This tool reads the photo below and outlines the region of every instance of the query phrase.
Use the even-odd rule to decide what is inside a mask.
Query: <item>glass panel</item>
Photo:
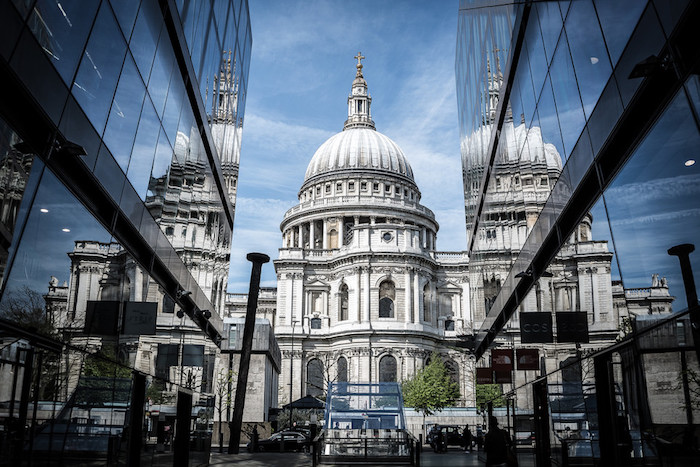
[[[158,115],[161,116],[163,111],[168,90],[168,86],[173,68],[174,58],[170,41],[167,31],[164,31],[160,38],[148,85],[148,90]]]
[[[578,85],[586,117],[590,117],[592,111],[611,73],[612,69],[606,51],[602,35],[592,3],[588,1],[578,1],[573,3],[566,21],[566,35],[576,73]]]
[[[620,0],[616,1],[600,0],[594,0],[595,6],[608,50],[612,64],[615,65],[632,33],[647,3],[635,0]]]
[[[562,19],[560,10],[557,2],[542,2],[536,4],[537,14],[542,35],[545,52],[547,56],[547,60],[550,64],[562,29]]]
[[[605,196],[613,233],[616,239],[621,239],[617,247],[623,280],[626,287],[647,287],[651,276],[661,277],[668,287],[671,296],[676,297],[672,305],[675,312],[687,307],[683,283],[677,258],[667,254],[668,249],[678,244],[697,243],[696,233],[700,227],[700,214],[697,208],[697,200],[700,195],[700,164],[691,162],[700,144],[700,137],[684,93],[680,91],[606,192]],[[700,269],[700,254],[690,254],[690,260],[695,271]]]
[[[122,170],[126,173],[139,120],[145,92],[144,86],[131,55],[127,54],[111,109],[106,129],[103,138]]]
[[[141,0],[110,0],[111,5],[125,38],[128,41],[131,35],[140,1]]]
[[[145,99],[134,146],[130,159],[127,172],[127,176],[137,194],[141,199],[145,199],[149,177],[152,168],[158,134],[160,133],[160,122],[156,115],[149,98]]]
[[[122,65],[126,48],[110,8],[108,4],[104,3],[99,12],[94,29],[88,43],[72,89],[73,94],[100,135],[104,127]]]
[[[143,0],[138,15],[132,36],[130,42],[130,50],[145,82],[149,81],[148,80],[160,33],[162,24],[162,16],[155,0]]]
[[[85,2],[78,0],[38,0],[28,21],[28,26],[34,34],[47,55],[66,83],[71,83],[79,59],[83,51],[86,39],[100,2]]]
[[[533,122],[533,127],[539,124],[542,134],[542,139],[545,143],[549,143],[553,144],[557,152],[562,158],[566,155],[562,141],[557,110],[555,106],[550,83],[550,79],[548,76],[538,102],[537,113],[537,120]]]
[[[553,87],[556,105],[556,110],[559,121],[565,152],[559,152],[564,158],[568,157],[585,124],[585,118],[581,104],[581,100],[566,39],[563,35],[550,69],[551,82]],[[542,113],[539,118],[543,118]]]

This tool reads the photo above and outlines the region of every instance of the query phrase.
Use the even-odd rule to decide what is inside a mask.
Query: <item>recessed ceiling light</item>
[[[599,60],[597,57],[590,57],[590,62],[595,65],[596,64],[600,61]]]
[[[63,228],[62,231],[65,232],[70,232],[70,229],[66,228]]]
[[[686,160],[684,164],[687,167],[689,167],[694,165],[696,161],[693,159],[688,159],[690,160]]]
[[[49,211],[49,210],[45,208],[42,208],[41,207],[40,212],[44,213],[48,213]]]

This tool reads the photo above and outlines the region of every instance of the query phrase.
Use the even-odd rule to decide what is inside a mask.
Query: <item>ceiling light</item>
[[[44,213],[48,213],[49,211],[49,210],[45,208],[42,208],[41,207],[40,212]]]
[[[63,228],[62,231],[65,232],[70,232],[70,229],[66,228]]]
[[[696,161],[693,159],[689,159],[685,161],[684,165],[687,167],[693,166],[694,165]]]

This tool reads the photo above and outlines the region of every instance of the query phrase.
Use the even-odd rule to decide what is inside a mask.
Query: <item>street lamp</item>
[[[299,321],[292,321],[291,351],[290,356],[290,377],[289,400],[289,428],[291,431],[292,425],[292,417],[293,409],[292,405],[293,399],[292,400],[293,394],[293,362],[294,340],[294,334],[295,326]]]

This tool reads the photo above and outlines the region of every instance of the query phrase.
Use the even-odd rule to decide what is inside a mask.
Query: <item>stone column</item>
[[[324,218],[322,221],[323,225],[322,230],[323,239],[322,237],[322,247],[324,250],[329,248],[328,247],[327,224],[327,220]]]
[[[310,249],[315,249],[315,222],[313,219],[310,223]]]
[[[405,271],[405,317],[405,323],[409,323],[412,321],[411,306],[412,299],[411,292],[411,275],[412,269],[407,267]]]
[[[286,322],[288,326],[292,325],[293,306],[294,298],[294,283],[292,274],[286,274],[285,278],[286,286],[286,291],[287,293],[285,306]]]
[[[427,248],[427,231],[425,227],[423,227],[421,228],[422,236],[421,247],[423,248]]]
[[[354,314],[354,321],[358,323],[361,322],[361,268],[354,268],[353,272],[356,274],[357,281],[356,282],[356,288]]]
[[[337,247],[340,248],[343,246],[344,238],[344,217],[340,215],[338,223],[338,243]]]
[[[363,267],[364,282],[363,299],[363,322],[370,323],[370,267]]]
[[[473,319],[471,312],[470,305],[470,291],[468,283],[462,283],[461,288],[462,286],[462,318],[463,316],[465,326],[469,325],[471,328]]]
[[[419,287],[420,283],[420,279],[419,270],[415,268],[414,273],[414,287],[413,285],[414,302],[413,300],[414,305],[413,324],[420,324],[420,315],[421,299],[420,292],[421,292]]]
[[[300,223],[297,227],[298,236],[297,241],[297,247],[299,248],[303,248],[303,231],[302,226]]]
[[[359,229],[358,231],[357,229],[358,224],[359,226],[359,216],[354,216],[354,224],[356,228],[356,229],[353,236],[353,246],[357,248],[360,244],[360,238],[359,240],[360,233]],[[359,192],[359,188],[358,186],[358,190]]]

